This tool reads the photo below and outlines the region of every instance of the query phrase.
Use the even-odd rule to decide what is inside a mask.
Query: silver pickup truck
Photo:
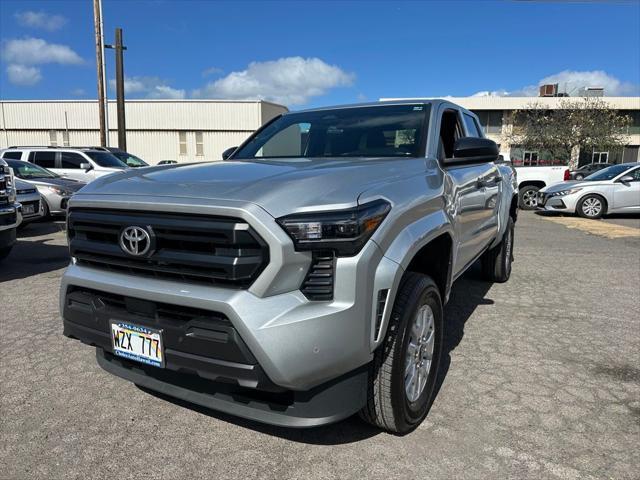
[[[16,241],[16,230],[22,221],[21,212],[21,205],[16,202],[16,193],[15,178],[12,171],[4,160],[0,159],[0,261],[8,256]]]
[[[60,303],[65,335],[97,347],[97,361],[105,370],[145,388],[231,414],[276,425],[308,427],[337,421],[358,412],[368,422],[391,432],[409,432],[424,419],[433,400],[443,341],[443,310],[453,282],[479,258],[487,281],[505,282],[510,277],[518,193],[512,168],[498,163],[497,144],[483,137],[475,114],[447,101],[423,100],[322,108],[285,114],[269,122],[238,147],[224,152],[225,161],[133,170],[95,180],[71,198],[68,217],[68,238],[72,260],[61,282]]]

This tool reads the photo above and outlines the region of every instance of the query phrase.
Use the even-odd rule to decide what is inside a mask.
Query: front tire
[[[486,280],[493,282],[503,283],[509,280],[511,272],[513,259],[513,251],[515,226],[513,218],[509,217],[506,229],[500,244],[489,250],[482,255],[481,261],[483,276]]]
[[[518,195],[519,197],[519,205],[521,209],[526,210],[532,210],[536,209],[537,205],[537,193],[540,189],[539,187],[531,185],[520,188]]]
[[[579,203],[577,207],[577,213],[582,217],[592,219],[599,219],[606,213],[606,201],[599,195],[595,194],[591,194],[584,197]]]
[[[385,339],[375,352],[369,376],[367,403],[360,413],[361,417],[369,423],[390,432],[402,434],[410,432],[418,426],[426,416],[433,401],[442,348],[443,330],[443,308],[439,291],[433,280],[428,276],[412,272],[406,272],[395,301]]]

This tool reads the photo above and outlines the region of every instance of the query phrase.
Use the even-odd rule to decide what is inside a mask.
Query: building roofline
[[[471,97],[443,97],[442,100],[457,104],[467,109],[474,110],[508,110],[521,109],[532,103],[537,103],[549,106],[549,108],[557,108],[561,101],[578,102],[586,97],[519,97],[497,96],[481,96],[475,97]],[[622,110],[640,110],[640,97],[636,96],[632,97],[608,97],[594,97],[600,98],[611,106],[612,108]],[[431,99],[425,98],[381,98],[380,101],[425,101]]]
[[[125,103],[241,103],[264,104],[272,105],[277,107],[288,108],[284,105],[283,105],[265,100],[241,100],[219,99],[126,99]],[[30,100],[26,99],[0,99],[0,103],[97,103],[98,99],[36,99]],[[116,103],[116,99],[109,99],[107,102],[115,104]]]

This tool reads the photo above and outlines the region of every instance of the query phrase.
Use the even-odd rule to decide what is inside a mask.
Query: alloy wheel
[[[591,217],[595,217],[599,215],[602,210],[602,203],[597,197],[591,197],[584,200],[582,206],[582,210],[585,216]]]
[[[527,190],[523,193],[522,197],[523,203],[526,207],[531,208],[535,208],[537,205],[537,191],[533,190]]]
[[[435,337],[434,330],[434,313],[429,305],[422,305],[416,312],[411,329],[409,341],[407,348],[405,360],[405,391],[407,398],[410,402],[416,402],[424,390],[427,382],[432,363],[434,348]]]

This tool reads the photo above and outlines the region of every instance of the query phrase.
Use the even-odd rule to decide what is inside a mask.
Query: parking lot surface
[[[3,479],[122,478],[362,479],[491,478],[638,478],[640,467],[640,321],[638,310],[640,282],[640,238],[631,234],[610,238],[587,228],[569,228],[560,222],[524,211],[516,227],[516,260],[511,280],[505,284],[484,284],[472,270],[456,283],[446,313],[447,325],[445,351],[439,392],[427,420],[413,433],[400,437],[378,432],[355,417],[334,425],[308,430],[290,430],[260,425],[151,394],[98,368],[93,349],[63,336],[58,309],[58,281],[68,260],[62,222],[27,226],[11,256],[0,267],[0,329],[0,475]]]

